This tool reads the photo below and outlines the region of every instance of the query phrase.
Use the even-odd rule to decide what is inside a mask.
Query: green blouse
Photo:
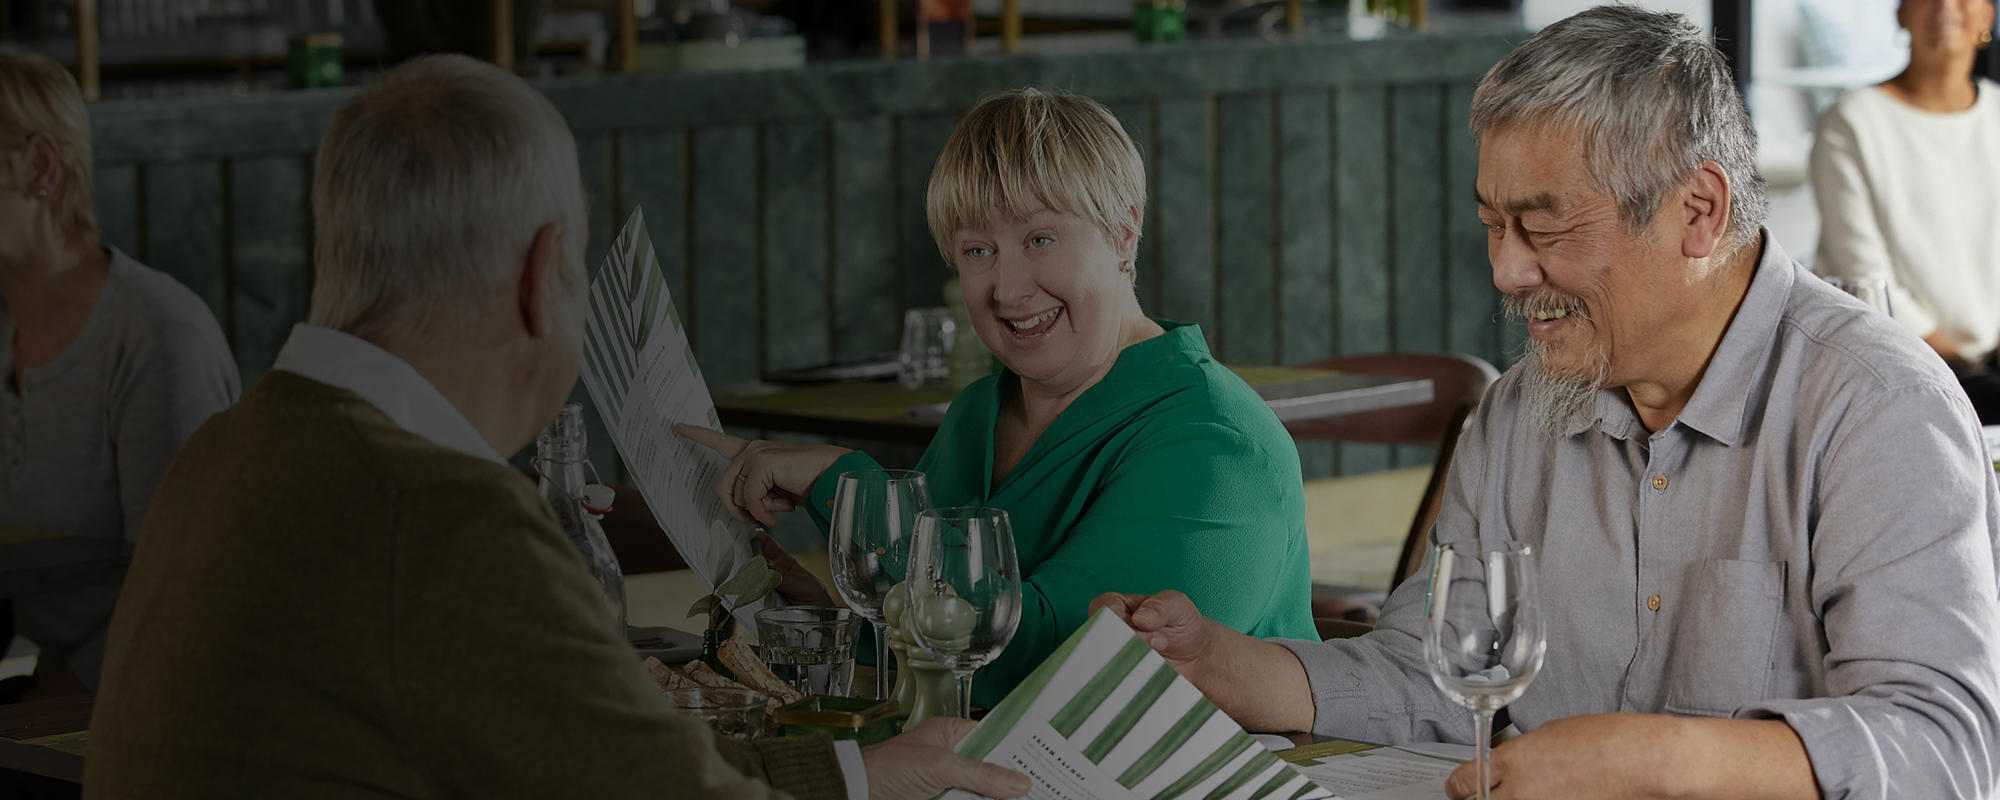
[[[925,472],[932,503],[937,506],[988,505],[1009,512],[1024,580],[1021,625],[1005,652],[977,675],[973,702],[991,708],[1087,619],[1088,602],[1102,592],[1152,593],[1175,588],[1188,594],[1206,615],[1255,637],[1317,638],[1310,613],[1310,579],[1299,459],[1293,441],[1255,391],[1210,356],[1199,326],[1164,322],[1166,334],[1126,347],[1108,374],[1063,411],[1001,482],[992,481],[995,428],[1003,397],[1019,379],[1004,369],[969,386],[956,398],[917,468]],[[807,509],[824,530],[838,474],[879,467],[873,459],[857,451],[843,457],[817,479]]]

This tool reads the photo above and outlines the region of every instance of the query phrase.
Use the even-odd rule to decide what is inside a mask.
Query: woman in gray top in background
[[[173,279],[103,245],[94,219],[88,118],[76,83],[62,67],[42,57],[0,53],[0,343],[0,570],[0,608],[12,606],[0,628],[0,648],[17,632],[40,647],[35,676],[0,687],[0,702],[94,688],[103,653],[103,637],[129,554],[152,491],[180,445],[207,417],[233,403],[240,390],[237,370],[216,320],[200,299]]]

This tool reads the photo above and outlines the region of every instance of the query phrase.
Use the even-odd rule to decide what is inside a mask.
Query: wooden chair
[[[1408,529],[1389,590],[1418,571],[1428,548],[1430,531],[1436,521],[1456,442],[1466,420],[1499,372],[1489,363],[1476,357],[1460,354],[1392,353],[1337,357],[1295,366],[1407,378],[1427,378],[1433,382],[1433,400],[1427,404],[1325,418],[1295,420],[1285,424],[1296,440],[1435,446],[1437,453],[1422,496]],[[1341,638],[1371,631],[1376,598],[1385,592],[1370,588],[1314,585],[1312,607],[1321,638]]]

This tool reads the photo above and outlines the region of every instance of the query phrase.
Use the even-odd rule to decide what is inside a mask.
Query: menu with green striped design
[[[959,753],[1019,770],[1035,780],[1031,800],[1170,800],[1298,800],[1333,796],[1265,748],[1210,702],[1109,611],[1101,611],[1073,635],[972,731],[958,746]],[[970,799],[972,795],[956,792],[945,795],[952,800]]]

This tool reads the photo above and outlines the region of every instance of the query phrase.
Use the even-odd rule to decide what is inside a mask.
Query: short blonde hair
[[[64,233],[96,239],[100,231],[95,220],[90,126],[81,91],[68,70],[42,55],[0,51],[0,136],[4,136],[6,149],[11,150],[36,133],[47,137],[56,151],[61,175],[57,214]]]
[[[412,59],[335,111],[317,155],[312,193],[315,274],[309,321],[363,337],[387,329],[450,330],[467,300],[502,289],[545,223],[563,222],[571,261],[561,275],[577,283],[588,230],[576,146],[563,116],[545,97],[510,72],[463,56],[443,55]]]
[[[1136,227],[1131,210],[1144,211],[1147,183],[1139,151],[1113,114],[1096,101],[1080,95],[1026,88],[997,93],[982,100],[961,118],[935,163],[927,189],[926,207],[930,230],[947,263],[956,263],[949,239],[955,232],[1000,218],[1022,218],[1040,208],[1076,215],[1095,223],[1112,242],[1119,242],[1122,227]]]

